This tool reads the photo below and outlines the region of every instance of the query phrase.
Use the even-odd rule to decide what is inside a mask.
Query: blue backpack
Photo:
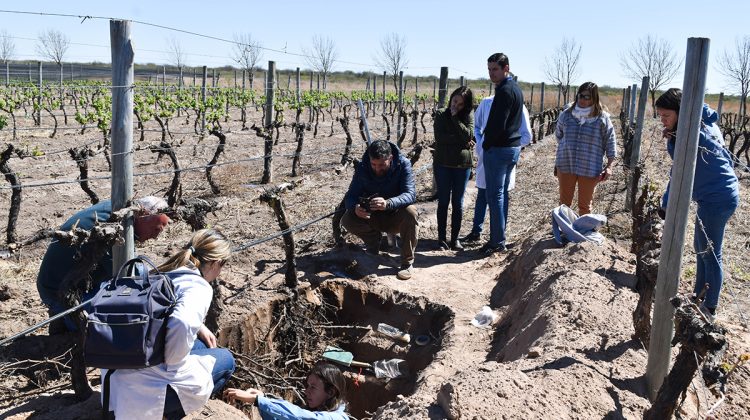
[[[136,369],[157,365],[164,362],[164,351],[167,326],[167,320],[175,305],[176,299],[172,282],[168,276],[159,272],[151,261],[146,256],[139,256],[128,261],[121,266],[116,276],[102,286],[93,299],[87,317],[83,354],[86,366],[109,369]]]

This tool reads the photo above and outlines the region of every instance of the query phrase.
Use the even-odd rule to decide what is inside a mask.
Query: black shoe
[[[462,241],[469,243],[474,242],[476,242],[480,240],[480,234],[477,232],[472,231],[472,232],[462,238]]]
[[[450,244],[450,249],[457,251],[461,251],[465,249],[458,239],[454,239],[456,240],[452,240]]]
[[[506,247],[504,245],[494,246],[493,246],[488,243],[487,242],[479,251],[480,253],[485,256],[489,256],[496,253],[501,253],[506,251]]]
[[[441,250],[447,250],[451,249],[451,248],[448,243],[444,240],[439,240],[438,243],[438,248]]]

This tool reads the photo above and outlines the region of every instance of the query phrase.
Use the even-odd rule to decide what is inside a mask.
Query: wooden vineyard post
[[[632,142],[632,149],[627,163],[630,168],[630,178],[627,186],[628,190],[625,200],[625,210],[632,211],[636,193],[639,188],[638,184],[640,177],[635,175],[640,169],[640,152],[646,104],[648,100],[648,96],[649,76],[644,76],[642,82],[635,130]]]
[[[628,118],[630,111],[630,106],[631,88],[629,85],[626,89],[625,98],[624,97],[625,108],[623,114],[623,128],[622,126],[623,133],[627,133],[628,128],[630,124]]]
[[[671,184],[661,249],[652,327],[646,374],[649,397],[653,401],[669,369],[675,308],[669,303],[677,292],[681,267],[688,213],[693,186],[698,144],[699,130],[701,122],[708,61],[710,40],[706,38],[688,38],[682,100],[678,120],[676,148],[672,168]]]
[[[638,92],[638,89],[637,84],[633,84],[631,88],[630,104],[629,109],[629,113],[628,117],[629,125],[631,125],[634,123],[636,106],[636,96]]]
[[[10,62],[6,61],[5,66],[5,85],[6,87],[9,86],[9,63]]]
[[[382,85],[382,113],[385,114],[386,110],[386,73],[384,70],[383,74]]]
[[[264,129],[264,169],[261,184],[267,184],[272,182],[272,163],[273,141],[272,130],[273,122],[274,100],[274,78],[276,67],[274,61],[269,61],[265,88],[266,96]]]
[[[62,63],[60,63],[59,66],[59,91],[60,109],[64,111],[64,87],[63,83],[64,75],[64,67]],[[67,121],[65,122],[67,125]],[[67,119],[67,115],[66,118]]]
[[[205,135],[205,129],[206,111],[205,107],[206,101],[206,88],[207,70],[207,66],[203,66],[202,71],[201,99],[202,104],[201,121],[201,137]]]
[[[134,73],[134,51],[130,36],[130,21],[112,20],[110,24],[110,31],[112,66],[112,127],[111,131],[112,145],[112,170],[111,193],[113,211],[129,206],[133,198],[133,174],[132,170],[133,128],[133,95]],[[133,218],[131,214],[123,220],[124,233],[124,244],[113,246],[113,271],[117,271],[121,265],[134,256],[134,241]]]
[[[300,69],[298,66],[296,69],[296,101],[298,105],[301,100],[301,76]]]
[[[533,112],[533,108],[534,90],[534,86],[532,83],[531,88],[531,92],[529,96],[529,108],[531,111],[529,112]]]
[[[438,97],[438,108],[443,108],[445,105],[446,96],[447,92],[448,74],[448,67],[441,67],[440,72],[439,84]]]
[[[358,102],[358,106],[360,114],[361,121],[366,138],[367,145],[369,146],[371,142],[371,138],[368,125],[364,107],[361,99],[359,99]]]
[[[557,108],[560,108],[561,104],[561,99],[562,89],[560,85],[558,85],[557,105]]]
[[[167,91],[166,84],[166,66],[162,66],[162,89],[164,94],[166,94],[166,89]]]
[[[397,121],[396,136],[398,142],[401,138],[401,115],[403,112],[403,71],[399,71],[398,87],[399,85],[398,94]]]
[[[40,60],[38,63],[38,89],[39,91],[37,99],[38,105],[37,117],[35,123],[36,126],[41,126],[42,105],[43,77],[42,63]]]
[[[543,81],[541,84],[541,94],[539,110],[540,113],[544,112],[544,108],[545,88],[545,84]]]
[[[212,69],[212,85],[211,83],[212,88],[215,88],[217,84],[216,83],[216,68]]]
[[[376,114],[376,109],[375,111],[376,106],[377,90],[377,75],[373,74],[373,91],[372,89],[373,95],[373,99],[371,102],[372,116],[374,117]]]
[[[719,123],[721,121],[721,117],[724,99],[724,92],[720,92],[718,102],[717,109],[718,119]]]
[[[460,86],[461,87],[465,86],[465,79],[463,75],[461,76],[460,77],[460,82],[459,80]]]

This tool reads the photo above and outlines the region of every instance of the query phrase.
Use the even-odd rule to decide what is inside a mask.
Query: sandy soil
[[[346,247],[334,249],[329,218],[295,234],[301,288],[319,294],[327,282],[341,282],[404,305],[418,312],[420,300],[449,309],[453,317],[436,341],[441,344],[431,362],[413,376],[413,391],[397,396],[370,415],[375,418],[445,418],[450,414],[470,419],[519,418],[639,418],[648,406],[643,377],[648,353],[633,339],[632,312],[638,297],[633,289],[635,260],[629,252],[630,218],[624,211],[624,173],[618,166],[614,178],[597,189],[595,211],[609,216],[605,245],[582,244],[557,247],[551,237],[548,212],[557,204],[557,185],[552,173],[555,143],[548,138],[524,150],[518,169],[517,188],[512,194],[508,232],[516,245],[510,253],[483,258],[476,252],[479,244],[460,252],[436,250],[435,202],[424,200],[429,195],[430,171],[418,175],[420,236],[413,280],[397,281],[395,263],[365,257],[351,236]],[[63,336],[48,336],[45,328],[0,350],[0,418],[98,418],[98,392],[85,402],[76,402],[69,384],[66,350],[71,342]],[[269,307],[268,303],[288,296],[278,290],[284,283],[284,254],[280,238],[238,253],[226,267],[217,295],[219,330],[226,333]],[[342,129],[327,118],[315,139],[307,132],[304,150],[317,151],[304,158],[298,187],[283,196],[290,222],[300,223],[331,211],[342,198],[352,174],[351,167],[337,173],[344,140]],[[223,191],[216,197],[224,206],[208,219],[238,245],[279,231],[271,210],[258,200],[262,161],[249,161],[217,167],[213,174]],[[750,340],[746,327],[750,274],[746,241],[750,231],[750,200],[747,194],[748,174],[742,173],[742,204],[729,224],[724,254],[727,273],[718,320],[729,329],[728,362],[750,351]],[[0,263],[0,336],[8,336],[47,318],[37,295],[34,280],[46,244],[39,243]],[[87,197],[75,183],[25,189],[18,232],[25,239],[38,229],[59,225],[73,212],[89,204]],[[19,172],[23,183],[75,179],[79,171],[64,151],[37,159],[11,160],[10,167]],[[14,144],[54,151],[95,140],[101,135],[90,129],[84,136],[70,129],[49,140],[49,130],[31,129],[30,120],[21,120],[27,129]],[[715,412],[719,418],[750,418],[750,371],[743,365],[730,380],[726,399]],[[657,138],[658,126],[652,121],[646,126],[643,153],[648,177],[662,189],[669,172],[669,159]],[[262,143],[253,133],[240,131],[235,120],[229,126],[227,153],[220,162],[262,155]],[[157,240],[143,244],[139,251],[160,260],[189,238],[190,227],[177,222]],[[185,142],[177,151],[183,168],[207,163],[217,140],[209,137],[198,143],[192,134],[174,134]],[[679,418],[701,418],[717,399],[696,378],[678,414]],[[191,418],[244,419],[246,414],[215,399]],[[184,197],[212,197],[202,172],[185,172],[182,180]],[[135,178],[136,195],[165,194],[170,174]],[[146,149],[135,153],[135,173],[170,169],[168,159],[159,160]],[[680,290],[688,291],[694,278],[691,221],[685,249],[685,268]],[[490,330],[473,327],[469,321],[487,304],[500,318]],[[289,179],[291,159],[276,157],[274,184]],[[467,191],[463,233],[468,233],[476,191],[472,182]],[[289,153],[296,147],[291,129],[282,129],[278,152]],[[404,309],[376,312],[386,322],[397,324]],[[92,176],[106,175],[106,164],[101,156],[92,161]],[[94,181],[91,186],[103,197],[110,195],[107,181]],[[352,122],[357,157],[365,150]],[[370,123],[375,135],[384,135],[383,121]],[[187,133],[192,127],[173,121],[172,130]],[[9,189],[0,190],[0,203],[10,203]],[[159,132],[147,132],[147,143],[159,142]],[[364,397],[357,392],[372,392],[354,388],[349,396],[353,401]],[[419,168],[431,161],[427,152],[415,166]],[[0,223],[5,229],[8,211],[0,211]],[[354,273],[346,270],[353,260],[358,262]],[[420,140],[432,137],[419,131]],[[409,134],[404,149],[411,150]],[[90,375],[97,390],[95,370]],[[336,152],[319,152],[336,146]],[[225,335],[223,342],[236,345]]]

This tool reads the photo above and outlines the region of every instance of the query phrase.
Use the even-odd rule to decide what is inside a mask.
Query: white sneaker
[[[400,269],[397,273],[397,278],[401,280],[409,280],[412,276],[413,266],[410,264],[406,265],[402,265]]]

